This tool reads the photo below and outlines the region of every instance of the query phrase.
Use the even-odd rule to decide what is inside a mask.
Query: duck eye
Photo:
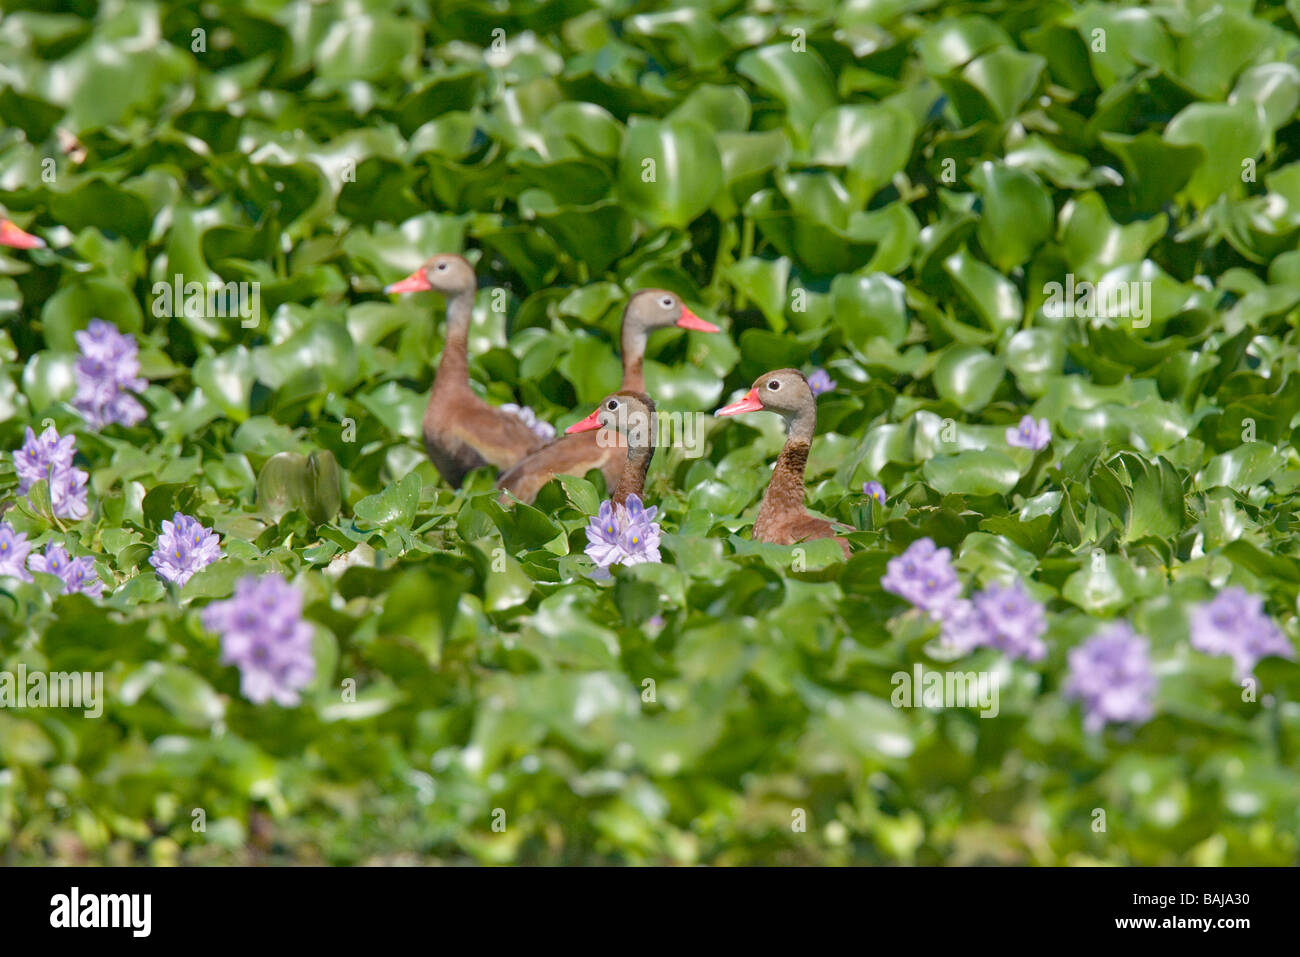
[[[779,390],[780,386],[780,380],[770,380],[768,383],[768,387],[770,391],[775,391]]]
[[[444,271],[448,268],[448,264],[445,262],[439,262],[436,267],[439,271]]]
[[[673,305],[673,301],[671,297],[664,297],[661,301],[661,305],[666,308],[669,308]]]
[[[612,412],[617,410],[618,406],[617,401],[611,399],[606,405],[607,410]]]

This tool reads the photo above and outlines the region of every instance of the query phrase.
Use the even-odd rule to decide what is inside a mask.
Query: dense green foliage
[[[90,517],[60,524],[16,490],[8,454],[0,462],[6,521],[96,560],[106,596],[60,595],[56,579],[0,580],[0,668],[103,669],[110,699],[100,720],[60,710],[0,710],[0,843],[6,860],[213,861],[1296,863],[1300,825],[1300,666],[1274,657],[1258,665],[1259,699],[1243,694],[1227,661],[1189,648],[1185,609],[1230,582],[1266,596],[1269,612],[1296,641],[1300,270],[1300,5],[1188,0],[1151,5],[858,0],[793,4],[308,0],[171,3],[6,1],[0,25],[0,206],[55,248],[0,254],[0,450],[46,419],[76,436],[81,466],[91,473]],[[660,453],[646,495],[662,508],[664,561],[590,580],[583,527],[603,491],[585,479],[552,483],[534,507],[497,505],[487,470],[453,493],[425,460],[418,427],[441,346],[441,300],[380,294],[434,252],[470,250],[483,283],[471,344],[473,379],[492,402],[522,402],[564,427],[618,382],[617,321],[629,290],[667,286],[725,329],[721,335],[661,332],[650,341],[649,390],[665,410],[710,412],[771,367],[827,368],[839,387],[822,398],[809,475],[809,506],[856,527],[851,561],[825,540],[795,551],[751,542],[747,528],[783,434],[775,415],[709,421],[704,456]],[[942,666],[933,628],[878,585],[886,561],[921,534],[949,547],[971,586],[1020,576],[1049,607],[1048,659],[1029,665],[984,649],[956,666],[1000,675],[1000,714],[890,706],[891,674]],[[298,709],[248,703],[198,613],[248,571],[281,571],[303,590],[316,635],[317,681]],[[1116,616],[1150,637],[1160,683],[1153,720],[1089,735],[1062,692],[1067,651]],[[92,433],[71,407],[74,333],[98,316],[141,340],[149,419]],[[256,475],[272,454],[332,451],[347,478],[342,516],[320,524],[298,509],[273,517],[255,499]],[[180,508],[217,528],[227,557],[175,590],[147,564],[162,520]],[[155,316],[155,282],[259,282],[261,321]],[[1068,273],[1081,282],[1150,282],[1150,324],[1064,317],[1044,303]],[[1043,454],[1007,447],[1003,431],[1027,412],[1050,420],[1055,441]],[[869,478],[889,490],[884,508],[860,493]]]

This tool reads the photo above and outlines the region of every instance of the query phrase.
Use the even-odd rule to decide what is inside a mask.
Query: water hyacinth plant
[[[1108,626],[1069,653],[1069,675],[1064,694],[1081,702],[1085,712],[1084,724],[1089,731],[1098,732],[1108,723],[1117,722],[1144,723],[1153,715],[1153,697],[1157,684],[1149,658],[1147,639],[1137,635],[1127,623],[1117,622]]]
[[[314,0],[44,4],[15,0],[0,18],[0,668],[103,675],[103,710],[0,708],[0,846],[5,864],[369,864],[890,865],[1270,865],[1300,864],[1300,3],[735,3]],[[654,430],[633,489],[616,426],[565,433],[610,399],[644,397]],[[919,672],[1000,691],[999,708],[895,703],[892,680]]]
[[[526,406],[522,406],[512,403],[503,403],[499,408],[516,414],[542,441],[549,441],[555,438],[556,432],[555,427],[548,422],[538,418],[534,410]]]
[[[56,428],[51,424],[38,436],[31,427],[27,427],[23,445],[13,455],[14,467],[18,477],[18,494],[26,494],[34,483],[42,480],[47,482],[53,512],[57,517],[78,520],[86,517],[88,510],[86,501],[88,473],[74,466],[75,436],[60,436]]]
[[[1035,451],[1040,451],[1048,446],[1051,440],[1051,427],[1046,419],[1034,420],[1032,416],[1026,415],[1020,421],[1019,425],[1015,428],[1006,428],[1006,442],[1011,446],[1028,449]]]
[[[929,537],[916,540],[902,554],[888,561],[886,574],[881,578],[881,587],[906,599],[920,609],[939,616],[961,593],[961,584],[951,564],[951,551],[947,548],[938,548]]]
[[[1238,681],[1252,675],[1258,662],[1268,656],[1295,659],[1295,648],[1264,611],[1262,597],[1249,594],[1237,585],[1222,590],[1212,601],[1200,604],[1191,611],[1190,642],[1195,649],[1209,655],[1225,655],[1231,657]]]
[[[584,551],[602,571],[614,565],[632,565],[649,562],[660,562],[660,526],[655,520],[657,506],[645,507],[638,496],[630,494],[625,505],[616,505],[608,500],[602,502],[597,513],[591,517],[586,529],[588,543]]]
[[[80,352],[76,365],[76,394],[72,402],[91,429],[101,429],[110,424],[135,425],[145,417],[145,409],[132,393],[142,393],[148,382],[139,376],[138,347],[133,337],[119,332],[112,324],[98,319],[92,319],[86,330],[78,332],[75,336]]]
[[[0,522],[0,575],[6,575],[30,582],[32,578],[27,569],[28,556],[33,546],[27,539],[27,534],[17,532],[8,522]]]
[[[104,590],[103,582],[95,575],[94,560],[88,556],[71,557],[64,546],[51,542],[46,547],[43,553],[33,554],[28,557],[28,565],[31,570],[56,576],[62,581],[64,593],[82,593],[95,598],[102,597]]]
[[[241,694],[256,705],[271,701],[286,707],[298,706],[301,692],[315,676],[315,663],[312,651],[313,629],[301,616],[302,594],[278,575],[245,576],[238,581],[231,599],[209,604],[202,613],[204,627],[220,635],[222,662],[239,668]]]
[[[835,380],[831,379],[828,372],[824,369],[818,368],[808,375],[807,380],[809,386],[815,397],[834,390],[838,384]]]
[[[206,528],[195,518],[176,512],[171,521],[164,520],[155,550],[148,560],[161,578],[182,586],[198,571],[220,559],[222,555],[218,536],[211,530]]]

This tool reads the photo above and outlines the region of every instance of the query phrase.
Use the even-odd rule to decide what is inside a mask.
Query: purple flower
[[[75,449],[75,438],[70,435],[61,437],[52,424],[37,436],[31,427],[27,427],[23,446],[14,455],[14,466],[19,479],[19,494],[26,494],[32,484],[39,480],[48,480],[51,470],[71,467]]]
[[[16,532],[12,526],[5,522],[0,522],[0,575],[7,575],[31,583],[33,579],[27,568],[28,554],[34,546],[27,542],[26,534]]]
[[[119,332],[111,323],[98,319],[92,319],[87,329],[75,334],[81,352],[75,367],[77,388],[73,403],[91,428],[100,429],[110,424],[135,425],[145,417],[145,409],[130,393],[141,393],[147,385],[147,380],[139,377],[138,347],[133,336]]]
[[[987,644],[1001,650],[1011,658],[1024,658],[1030,661],[1038,661],[1046,656],[1046,644],[1041,640],[1046,628],[1044,607],[1029,595],[1020,582],[1015,582],[1007,588],[993,584],[972,598],[975,609],[983,619],[988,633]]]
[[[1025,415],[1020,421],[1018,428],[1007,428],[1005,434],[1007,443],[1012,446],[1038,451],[1047,447],[1051,440],[1051,429],[1047,419],[1041,419],[1036,422],[1031,415]]]
[[[43,480],[47,482],[54,514],[59,517],[80,520],[89,512],[86,503],[86,485],[88,474],[72,465],[75,452],[75,437],[60,436],[52,424],[38,436],[28,426],[23,446],[13,454],[15,468],[19,481],[18,492],[25,495],[36,481]]]
[[[512,403],[504,403],[499,408],[514,414],[541,439],[548,442],[556,437],[556,429],[552,424],[538,418],[535,413],[530,407],[522,406]]]
[[[992,645],[993,636],[985,618],[976,608],[973,602],[965,599],[956,599],[943,610],[941,616],[941,643],[944,648],[960,654],[967,654],[979,647]]]
[[[882,484],[877,481],[869,481],[863,484],[863,494],[877,501],[882,506],[886,504],[886,493]]]
[[[902,554],[888,561],[886,574],[881,578],[881,586],[886,590],[897,594],[926,611],[939,612],[961,593],[961,585],[950,563],[951,551],[946,548],[938,549],[929,537],[915,540]]]
[[[836,381],[831,379],[828,373],[825,369],[819,368],[813,371],[807,378],[808,384],[814,396],[815,397],[835,389],[837,385]]]
[[[614,564],[629,565],[661,561],[659,548],[660,528],[655,519],[657,507],[645,507],[637,495],[629,495],[624,506],[613,505],[609,500],[602,502],[597,514],[590,519],[587,529],[588,544],[585,553],[603,570]]]
[[[1085,711],[1084,727],[1091,732],[1098,732],[1109,722],[1145,722],[1154,714],[1153,697],[1157,684],[1148,655],[1148,642],[1124,622],[1117,622],[1099,632],[1082,645],[1071,650],[1068,656],[1070,674],[1064,690],[1065,697],[1081,701]]]
[[[176,512],[172,521],[162,521],[162,531],[157,540],[156,549],[149,561],[163,579],[182,586],[198,571],[222,557],[218,536],[212,531],[206,528],[195,518]]]
[[[57,576],[62,580],[65,594],[80,592],[95,598],[101,597],[103,592],[103,583],[95,573],[93,559],[88,556],[71,558],[63,546],[50,542],[45,549],[44,554],[31,555],[28,560],[28,565],[32,570]]]
[[[206,606],[201,616],[204,627],[221,635],[222,663],[237,665],[241,674],[241,692],[250,701],[260,704],[272,699],[282,706],[296,706],[300,699],[299,692],[311,682],[315,674],[315,663],[312,651],[313,628],[301,618],[302,597],[300,592],[278,575],[254,576],[249,575],[237,582],[233,598]]]
[[[1221,591],[1212,601],[1196,606],[1190,615],[1191,647],[1209,655],[1229,655],[1233,660],[1236,675],[1239,681],[1252,674],[1257,663],[1261,658],[1272,655],[1294,660],[1295,651],[1285,636],[1264,611],[1262,597],[1250,594],[1240,587],[1232,586]]]

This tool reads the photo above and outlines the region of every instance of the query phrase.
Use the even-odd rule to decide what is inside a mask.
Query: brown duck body
[[[810,514],[804,506],[805,482],[804,478],[810,447],[805,441],[788,440],[778,459],[753,528],[754,540],[783,545],[792,545],[809,540],[832,537],[840,544],[846,558],[850,555],[848,541],[835,535],[835,527],[830,521]]]
[[[421,426],[425,447],[436,469],[451,486],[458,488],[469,471],[490,464],[505,470],[545,444],[515,413],[492,406],[477,396],[470,387],[468,369],[468,337],[477,282],[472,266],[460,256],[443,254],[430,258],[414,275],[388,288],[393,292],[438,291],[447,297],[445,344]]]
[[[810,514],[804,504],[806,467],[816,420],[815,398],[802,374],[791,368],[768,373],[758,379],[746,397],[717,413],[728,415],[764,409],[779,413],[786,419],[788,430],[787,440],[777,460],[753,527],[753,539],[784,546],[821,538],[836,538],[846,559],[851,555],[847,539],[835,535],[836,528],[830,521]],[[775,379],[778,387],[774,390],[769,387]]]
[[[477,396],[469,386],[465,343],[457,344],[449,335],[422,422],[424,443],[431,460],[442,476],[454,487],[459,487],[468,471],[490,464],[505,470],[545,444],[517,415],[489,404]]]
[[[582,476],[592,469],[598,469],[603,473],[607,490],[614,488],[622,476],[626,459],[626,443],[621,435],[612,433],[598,439],[599,432],[589,431],[564,435],[525,458],[500,476],[498,487],[527,503],[532,503],[543,486],[560,474]],[[649,330],[675,325],[708,331],[709,326],[690,314],[676,296],[663,290],[643,290],[630,299],[622,320],[621,347],[623,366],[621,392],[644,393],[645,385],[643,366]]]
[[[607,438],[608,446],[602,447],[597,440],[598,433],[579,433],[559,438],[528,456],[500,476],[497,486],[527,503],[533,502],[543,486],[557,475],[569,475],[584,476],[590,469],[600,469],[604,475],[606,488],[612,488],[622,473],[625,460],[624,449]]]

